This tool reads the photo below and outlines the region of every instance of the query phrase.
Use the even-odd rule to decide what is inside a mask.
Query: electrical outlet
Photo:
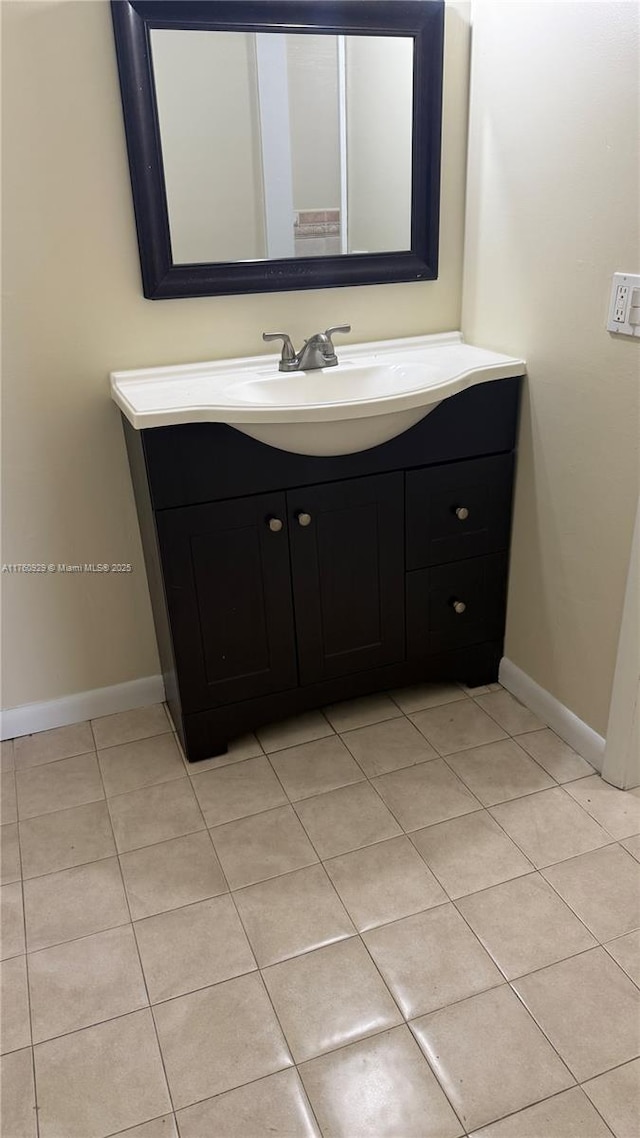
[[[618,323],[624,323],[629,292],[629,285],[618,285],[616,290],[614,312],[614,321]]]
[[[619,334],[640,337],[640,275],[617,273],[613,275],[607,327],[609,331]]]

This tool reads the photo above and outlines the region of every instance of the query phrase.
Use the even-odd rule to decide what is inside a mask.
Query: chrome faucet
[[[332,335],[337,332],[346,333],[351,331],[351,325],[343,325],[330,328],[321,333],[317,333],[305,341],[300,351],[296,353],[289,335],[285,333],[262,333],[263,341],[283,340],[283,344],[281,358],[279,362],[279,371],[290,372],[300,370],[311,370],[334,366],[338,365],[338,360],[332,340]]]

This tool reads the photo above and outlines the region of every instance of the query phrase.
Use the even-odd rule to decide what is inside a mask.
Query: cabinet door
[[[404,605],[403,474],[394,473],[304,488],[287,493],[300,681],[306,684],[403,660],[404,656]]]
[[[285,494],[276,493],[166,511],[156,515],[170,619],[184,711],[193,711],[251,698],[297,685]]]

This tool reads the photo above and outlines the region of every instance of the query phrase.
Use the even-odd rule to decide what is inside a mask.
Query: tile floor
[[[2,744],[2,1138],[267,1138],[597,1138],[638,1138],[640,1129],[640,795],[607,787],[590,766],[498,685],[475,690],[434,684],[345,703],[264,729],[233,744],[229,754],[191,767],[184,762],[164,706],[144,708]]]

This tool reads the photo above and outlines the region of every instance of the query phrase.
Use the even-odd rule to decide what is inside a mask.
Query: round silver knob
[[[469,517],[469,512],[468,508],[464,507],[459,507],[455,509],[456,516],[460,521],[465,520]]]
[[[276,517],[272,517],[268,519],[268,523],[269,529],[273,532],[279,532],[283,529],[283,524],[282,520]]]
[[[297,519],[300,526],[305,527],[310,525],[312,519],[310,514],[305,512],[299,512],[297,515]]]
[[[460,600],[456,600],[452,602],[454,610],[456,614],[460,614],[464,613],[466,609],[466,603]]]

